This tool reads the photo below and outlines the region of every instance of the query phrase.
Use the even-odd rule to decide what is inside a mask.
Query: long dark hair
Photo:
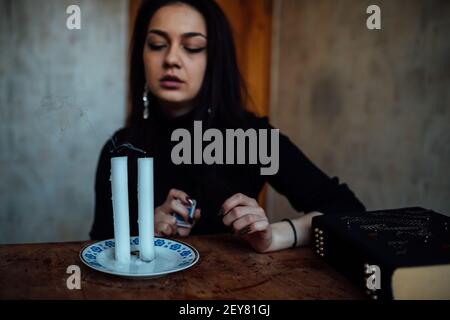
[[[206,22],[208,38],[207,51],[207,68],[202,86],[196,100],[195,119],[204,121],[204,127],[245,127],[245,116],[246,110],[245,105],[248,99],[247,89],[239,71],[236,55],[236,51],[230,24],[223,11],[214,0],[144,0],[139,10],[135,23],[130,50],[129,96],[130,110],[127,121],[128,126],[143,124],[142,115],[143,107],[142,98],[145,82],[144,64],[142,56],[150,20],[159,8],[164,6],[177,3],[187,4],[201,13]],[[150,101],[155,101],[150,92]],[[150,104],[150,115],[152,106]]]

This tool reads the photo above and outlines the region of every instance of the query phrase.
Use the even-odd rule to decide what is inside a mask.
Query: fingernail
[[[223,216],[224,214],[225,213],[223,208],[221,208],[218,214],[218,216]]]
[[[191,198],[192,197],[187,196],[185,200],[186,202],[192,206],[193,202]]]

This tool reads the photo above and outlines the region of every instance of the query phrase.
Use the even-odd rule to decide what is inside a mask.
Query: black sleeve
[[[101,152],[97,168],[95,184],[95,209],[94,220],[90,234],[90,238],[93,240],[102,240],[114,237],[113,214],[111,196],[112,192],[110,182],[110,168],[111,168],[109,151],[111,148],[110,142],[106,143]]]
[[[339,178],[328,176],[308,159],[302,151],[285,135],[280,132],[279,141],[279,170],[275,175],[267,176],[267,180],[275,190],[287,197],[293,208],[300,212],[308,213],[314,211],[318,211],[326,214],[343,212],[348,213],[366,211],[365,207],[356,197],[346,184],[340,183]],[[269,129],[273,129],[267,118],[260,118],[258,126]]]

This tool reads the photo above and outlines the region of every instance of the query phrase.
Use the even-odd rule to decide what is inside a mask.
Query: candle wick
[[[110,151],[110,153],[114,153],[118,152],[122,149],[129,149],[143,154],[147,154],[146,151],[145,151],[134,146],[130,143],[128,142],[118,145],[116,139],[115,135],[114,137],[111,138],[112,146],[113,146]]]

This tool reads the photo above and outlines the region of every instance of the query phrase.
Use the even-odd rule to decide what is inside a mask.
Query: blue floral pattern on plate
[[[167,274],[184,270],[191,267],[197,263],[199,259],[199,254],[197,250],[191,246],[182,242],[175,240],[155,237],[155,247],[156,257],[153,262],[156,266],[152,271],[136,269],[131,268],[126,270],[115,269],[114,260],[115,239],[111,239],[94,243],[85,247],[80,253],[80,258],[84,264],[91,268],[101,272],[132,278],[150,278],[162,276]],[[130,237],[131,252],[135,252],[139,250],[139,237]],[[135,261],[129,264],[135,263],[135,265],[144,263]]]

